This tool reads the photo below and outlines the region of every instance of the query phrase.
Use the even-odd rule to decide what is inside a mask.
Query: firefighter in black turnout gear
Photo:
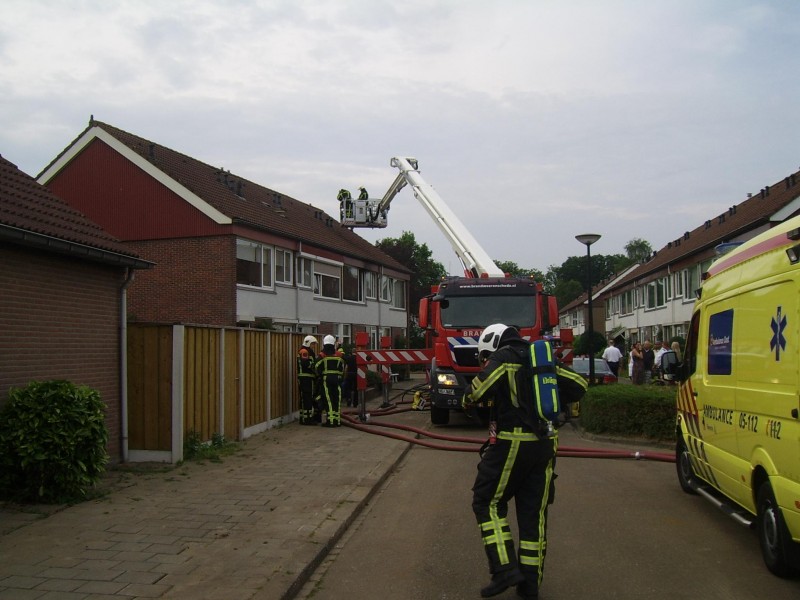
[[[335,346],[336,342],[334,336],[328,335],[323,340],[323,349],[315,367],[319,389],[318,393],[326,406],[327,416],[327,421],[323,426],[332,427],[339,427],[341,423],[341,416],[340,409],[342,394],[342,384],[345,374],[345,364],[340,354],[336,352]]]
[[[553,501],[557,434],[551,423],[543,420],[538,410],[540,387],[535,381],[531,344],[521,338],[516,329],[502,324],[492,324],[482,332],[478,347],[482,369],[472,382],[471,393],[464,398],[464,404],[489,403],[496,423],[496,440],[489,444],[478,466],[478,473],[473,488],[473,510],[479,526],[491,574],[491,582],[481,590],[481,597],[492,597],[515,585],[518,596],[536,599],[542,579],[546,548],[546,520],[548,504]],[[550,360],[549,372],[557,378],[557,394],[562,404],[579,400],[588,388],[582,376]],[[507,518],[508,502],[513,497],[515,501],[520,540],[518,550],[515,546]],[[548,344],[547,348],[552,356],[552,349]]]
[[[297,360],[297,374],[301,400],[300,415],[300,424],[305,425],[315,425],[318,421],[319,414],[315,410],[314,397],[315,399],[315,383],[316,375],[314,369],[316,361],[316,356],[314,348],[318,342],[314,336],[307,335],[304,339],[301,347],[298,351]]]

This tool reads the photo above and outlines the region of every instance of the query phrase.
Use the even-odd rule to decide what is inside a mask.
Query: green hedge
[[[642,437],[660,441],[673,441],[675,437],[676,405],[675,399],[677,387],[671,386],[615,384],[590,387],[580,406],[580,421],[582,429],[591,433]]]
[[[106,445],[108,438],[104,417],[104,405],[97,391],[65,381],[32,382],[25,388],[12,389],[0,415],[0,497],[11,500],[27,502],[62,503],[83,499],[90,487],[97,483],[104,472],[107,460]]]

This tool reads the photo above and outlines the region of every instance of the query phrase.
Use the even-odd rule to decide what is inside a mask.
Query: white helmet
[[[303,346],[309,346],[312,344],[317,344],[317,340],[314,336],[308,335],[304,338],[303,342]]]
[[[501,323],[497,323],[488,326],[484,329],[480,336],[478,344],[478,354],[480,358],[486,353],[487,355],[493,353],[499,346],[500,340],[503,334],[509,327]]]
[[[324,337],[323,341],[323,345],[335,345],[336,341],[335,337],[331,335],[328,335]]]

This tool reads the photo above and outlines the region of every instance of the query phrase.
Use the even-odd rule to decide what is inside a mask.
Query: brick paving
[[[116,488],[103,498],[68,507],[47,507],[48,515],[0,509],[0,600],[101,600],[127,598],[262,600],[293,598],[410,446],[407,442],[366,434],[346,426],[336,429],[303,426],[293,423],[258,434],[244,442],[240,451],[217,462],[188,462],[175,468],[120,475]]]

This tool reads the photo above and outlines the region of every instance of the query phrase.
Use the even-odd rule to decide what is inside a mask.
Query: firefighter
[[[316,425],[319,419],[318,411],[315,411],[315,372],[314,368],[316,361],[316,357],[315,348],[317,344],[317,340],[314,336],[308,335],[303,340],[302,345],[297,354],[297,373],[301,399],[300,420],[300,425]]]
[[[546,548],[546,524],[547,508],[554,498],[554,474],[557,434],[551,424],[542,420],[537,413],[534,382],[529,369],[531,345],[520,337],[517,329],[501,324],[492,324],[482,332],[478,345],[479,359],[482,369],[472,381],[471,393],[464,399],[464,404],[488,403],[497,429],[495,442],[489,444],[481,459],[473,489],[473,511],[479,525],[491,575],[491,582],[481,590],[481,597],[492,597],[515,585],[519,596],[536,599],[542,578]],[[576,372],[554,364],[559,396],[563,402],[578,401],[586,391],[586,382]],[[512,497],[515,501],[520,540],[518,551],[515,547],[507,517],[508,503]]]
[[[340,407],[342,395],[342,384],[344,380],[345,362],[337,352],[335,347],[336,341],[333,335],[327,335],[323,340],[323,348],[315,368],[319,389],[318,394],[325,403],[327,412],[327,422],[322,426],[333,427],[339,427],[341,424]]]

